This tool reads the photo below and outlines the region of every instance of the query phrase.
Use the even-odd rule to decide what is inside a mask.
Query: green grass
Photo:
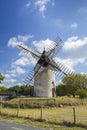
[[[9,101],[7,102],[10,104],[17,104],[20,100],[20,104],[24,105],[25,106],[26,105],[28,107],[38,107],[42,106],[42,105],[46,107],[47,106],[51,106],[49,107],[53,106],[51,107],[55,106],[53,107],[57,106],[56,107],[63,105],[61,106],[75,106],[83,104],[87,104],[87,99],[84,99],[82,100],[78,98],[74,98],[72,97],[70,98],[66,96],[62,97],[52,98],[16,98]]]
[[[57,107],[49,108],[43,108],[43,120],[41,120],[41,110],[40,108],[36,108],[22,109],[19,110],[19,116],[17,119],[17,108],[3,108],[1,112],[2,112],[1,116],[0,117],[1,121],[3,119],[15,122],[24,124],[37,126],[41,127],[50,128],[55,128],[52,130],[86,130],[87,128],[87,106],[85,105],[80,106],[82,105],[78,106],[75,107],[76,113],[76,124],[74,127],[73,122],[73,109],[72,107],[56,108]]]
[[[50,130],[86,130],[87,128],[87,99],[82,100],[78,98],[75,98],[71,97],[71,98],[64,96],[65,97],[49,98],[16,98],[8,101],[7,104],[9,104],[13,106],[13,108],[7,105],[9,107],[3,107],[5,108],[1,109],[1,114],[0,119],[7,120],[15,122],[24,124],[31,125],[48,128],[54,128]],[[75,107],[76,115],[76,123],[74,127],[73,121],[74,123],[73,111],[73,107]],[[21,107],[23,105],[25,107],[22,107],[19,109],[17,109],[17,107],[20,100]],[[41,117],[41,106],[43,106],[42,113],[43,111],[42,120]],[[18,116],[17,118],[17,114],[18,110],[19,110]]]

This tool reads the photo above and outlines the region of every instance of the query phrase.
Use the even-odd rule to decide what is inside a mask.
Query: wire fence
[[[15,117],[20,118],[18,117],[22,118],[31,119],[42,121],[45,121],[49,123],[57,124],[57,123],[61,124],[65,122],[70,123],[75,125],[78,124],[85,125],[87,128],[87,105],[74,106],[70,107],[69,106],[67,107],[44,107],[42,104],[41,107],[37,108],[29,108],[26,104],[24,105],[19,102],[20,103],[14,104],[4,103],[0,103],[0,115],[3,116]]]

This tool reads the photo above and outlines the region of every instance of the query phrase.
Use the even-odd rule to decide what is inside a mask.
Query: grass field
[[[39,126],[41,127],[52,128],[54,128],[50,130],[86,130],[87,128],[87,106],[85,105],[81,105],[79,106],[75,106],[76,116],[76,123],[74,127],[73,123],[74,119],[73,112],[73,105],[72,107],[66,106],[62,108],[56,107],[43,108],[42,111],[42,119],[44,120],[41,120],[41,108],[27,108],[23,109],[11,108],[4,108],[1,110],[1,114],[0,118],[1,120],[3,119],[16,122],[19,123],[23,123],[23,124]],[[19,110],[19,117],[17,117],[17,113],[18,111],[16,110]]]
[[[84,99],[82,100],[78,98],[74,98],[72,97],[70,98],[66,96],[62,97],[52,98],[17,98],[13,99],[8,102],[10,104],[17,104],[20,100],[20,104],[25,105],[29,107],[41,107],[42,105],[46,107],[46,106],[55,107],[55,106],[58,107],[62,105],[63,106],[75,106],[83,104],[87,104],[87,99]]]

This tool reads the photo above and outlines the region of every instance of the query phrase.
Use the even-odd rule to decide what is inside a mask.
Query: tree
[[[76,94],[77,96],[78,94],[80,98],[83,99],[86,97],[87,97],[87,90],[85,89],[77,89]]]
[[[4,86],[0,86],[0,91],[6,91],[8,89]]]
[[[66,95],[69,94],[74,96],[75,98],[75,93],[77,90],[78,89],[82,89],[86,86],[84,86],[85,81],[87,84],[87,79],[85,74],[72,74],[65,76],[62,81],[63,83],[63,85],[65,88],[62,87],[62,89],[66,89],[65,93]]]
[[[15,91],[16,93],[16,95],[20,95],[29,96],[27,95],[33,96],[33,86],[28,86],[20,85],[22,86],[17,85],[9,88],[8,87],[8,91]]]
[[[0,84],[1,82],[2,80],[3,82],[4,77],[0,72]]]
[[[67,89],[66,85],[61,84],[57,86],[56,89],[56,95],[59,96],[63,96],[67,95],[68,92]]]
[[[20,86],[17,85],[9,88],[8,87],[8,91],[15,91],[18,96],[20,93]]]

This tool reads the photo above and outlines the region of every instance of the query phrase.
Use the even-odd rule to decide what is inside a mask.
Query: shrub
[[[76,95],[80,95],[78,96],[82,99],[86,97],[87,97],[87,90],[85,89],[77,89],[76,94]]]

